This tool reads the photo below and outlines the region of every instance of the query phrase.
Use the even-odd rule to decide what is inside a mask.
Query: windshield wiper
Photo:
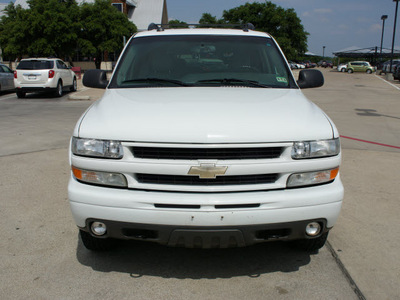
[[[252,80],[245,80],[233,78],[225,78],[223,79],[212,79],[200,80],[195,83],[220,83],[224,85],[233,85],[239,83],[243,83],[254,86],[259,87],[267,88],[271,88],[272,87]]]
[[[150,82],[169,83],[170,83],[181,86],[190,86],[182,81],[169,79],[155,78],[140,78],[138,79],[126,80],[122,82],[123,84],[130,83]]]

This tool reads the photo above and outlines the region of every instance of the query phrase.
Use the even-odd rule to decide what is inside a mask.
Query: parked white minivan
[[[14,72],[14,83],[16,90],[17,98],[24,98],[27,92],[53,92],[56,97],[61,97],[65,89],[72,91],[77,91],[77,86],[76,75],[62,60],[51,58],[30,58],[26,59],[22,59]]]

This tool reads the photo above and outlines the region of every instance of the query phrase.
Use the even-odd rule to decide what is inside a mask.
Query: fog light
[[[311,222],[313,223],[309,223],[306,227],[306,234],[309,236],[317,236],[321,231],[321,226],[320,224],[316,222]]]
[[[105,234],[107,230],[106,225],[104,223],[98,222],[93,222],[91,226],[91,230],[94,235],[101,236]]]

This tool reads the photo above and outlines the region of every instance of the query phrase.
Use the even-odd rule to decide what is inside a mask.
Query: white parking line
[[[397,86],[391,83],[377,75],[375,75],[376,77],[382,80],[392,86],[399,90],[400,90],[400,88]]]

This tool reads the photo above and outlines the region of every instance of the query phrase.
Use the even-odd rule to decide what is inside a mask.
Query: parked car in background
[[[294,69],[298,69],[298,65],[294,62],[292,61],[288,61],[289,64],[291,69],[293,70]]]
[[[22,59],[18,65],[14,74],[14,81],[16,92],[18,98],[24,98],[27,92],[54,92],[56,97],[62,97],[64,89],[68,89],[71,91],[76,91],[77,87],[76,75],[62,60],[55,58],[30,58],[26,59]]]
[[[325,68],[333,68],[333,63],[330,61],[326,61],[324,62],[323,62],[321,66]]]
[[[352,61],[347,64],[347,71],[348,73],[359,72],[365,72],[369,74],[370,74],[373,72],[375,72],[375,67],[371,66],[369,62],[363,61]]]
[[[341,72],[346,72],[347,70],[347,64],[343,63],[341,64],[339,64],[337,68],[338,71]]]
[[[3,64],[0,64],[0,92],[14,90],[14,76],[13,72],[10,68]]]
[[[393,70],[393,76],[395,80],[400,80],[400,63],[396,63],[398,64],[394,65]]]
[[[308,68],[314,68],[318,65],[317,64],[310,61],[305,61],[305,67]]]
[[[295,62],[297,66],[298,69],[305,69],[306,67],[304,63],[300,62]]]
[[[385,73],[392,73],[390,72],[394,73],[395,69],[394,68],[396,65],[400,63],[400,60],[398,59],[393,59],[392,62],[392,68],[390,68],[390,60],[384,62],[382,66],[382,72]]]
[[[333,63],[330,61],[322,60],[317,63],[318,67],[322,67],[325,68],[329,67],[331,68],[333,67]]]

